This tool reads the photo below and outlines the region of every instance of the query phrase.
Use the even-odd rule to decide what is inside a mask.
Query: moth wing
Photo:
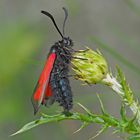
[[[51,96],[51,92],[50,90],[52,89],[47,89],[50,87],[49,82],[50,75],[54,64],[56,58],[56,54],[55,53],[51,53],[48,57],[48,59],[47,59],[44,67],[41,73],[36,86],[33,94],[31,99],[34,109],[34,114],[36,114],[40,106],[43,102],[44,101],[44,97],[46,97],[47,95],[47,97]],[[50,92],[47,92],[48,91]]]

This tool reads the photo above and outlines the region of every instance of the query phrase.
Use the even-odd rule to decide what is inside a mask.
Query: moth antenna
[[[54,19],[54,18],[49,12],[41,10],[43,11],[40,12],[47,16],[51,19],[54,25],[58,32],[61,36],[63,39],[63,36],[58,27]]]
[[[63,36],[65,36],[65,24],[68,17],[68,12],[66,8],[65,7],[61,8],[64,10],[65,16],[63,24]]]

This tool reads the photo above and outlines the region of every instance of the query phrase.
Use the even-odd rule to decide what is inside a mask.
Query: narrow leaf
[[[88,139],[90,140],[94,139],[106,130],[109,126],[107,125],[103,125],[103,126],[98,132],[96,135]]]
[[[120,112],[122,120],[125,122],[127,121],[126,115],[126,111],[123,103],[121,106]]]
[[[84,122],[83,123],[79,129],[74,132],[74,134],[80,131],[88,125],[90,123]]]
[[[91,110],[89,110],[81,104],[79,103],[77,103],[78,105],[90,115],[92,116],[93,114],[89,111]]]
[[[99,95],[100,94],[96,94],[100,103],[101,106],[101,110],[103,114],[104,115],[108,116],[108,112],[107,114],[106,112],[103,105],[102,101]]]

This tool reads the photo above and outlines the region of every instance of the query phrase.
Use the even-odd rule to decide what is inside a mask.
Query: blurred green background
[[[75,50],[82,49],[86,45],[93,49],[98,48],[104,55],[108,62],[109,66],[113,72],[117,63],[124,72],[135,94],[139,99],[140,87],[140,0],[76,0],[17,0],[1,0],[0,3],[0,140],[23,140],[27,139],[32,140],[81,140],[86,140],[95,134],[99,128],[99,125],[95,125],[89,126],[77,134],[73,134],[74,131],[79,128],[80,123],[73,121],[66,121],[58,123],[52,123],[40,126],[30,131],[13,137],[8,137],[26,123],[39,117],[39,113],[36,117],[33,114],[33,109],[30,98],[42,68],[48,52],[50,48],[60,37],[54,28],[49,18],[46,17],[39,12],[42,10],[47,10],[53,14],[60,28],[62,27],[64,16],[62,9],[63,6],[67,8],[69,12],[69,17],[66,26],[66,34],[72,38],[75,44]],[[95,93],[99,93],[107,110],[114,116],[119,117],[120,100],[119,97],[105,87],[99,85],[91,86],[82,86],[80,82],[71,78],[71,83],[74,96],[74,107],[73,111],[81,111],[75,102],[79,102],[98,114],[99,112],[99,103],[95,94]],[[112,130],[110,130],[95,139],[100,140],[121,140],[117,135],[111,135]],[[48,109],[42,107],[42,111],[49,114],[55,114],[62,109],[55,104]]]

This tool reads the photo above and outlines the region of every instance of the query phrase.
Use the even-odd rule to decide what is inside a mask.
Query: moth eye
[[[67,44],[69,42],[66,40],[64,40],[64,44]]]
[[[67,42],[67,45],[70,45],[71,43],[69,39]]]

